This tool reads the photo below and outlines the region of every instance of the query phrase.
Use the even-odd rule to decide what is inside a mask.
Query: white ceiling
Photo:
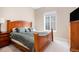
[[[41,7],[32,7],[33,9],[37,9]]]

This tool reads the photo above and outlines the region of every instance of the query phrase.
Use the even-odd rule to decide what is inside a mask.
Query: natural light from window
[[[48,12],[44,14],[44,31],[50,31],[52,28],[55,33],[56,31],[56,25],[57,25],[56,21],[57,17],[56,12]]]

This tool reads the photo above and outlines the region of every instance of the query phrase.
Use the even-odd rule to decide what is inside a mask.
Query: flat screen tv
[[[79,20],[79,8],[77,8],[77,9],[70,13],[70,21],[74,21]]]

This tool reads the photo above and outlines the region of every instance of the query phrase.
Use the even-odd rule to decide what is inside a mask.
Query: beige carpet
[[[61,40],[56,40],[50,44],[45,50],[45,52],[69,52],[70,47],[69,46],[67,42],[66,40],[66,42]]]
[[[54,42],[51,42],[47,48],[46,48],[44,52],[69,52],[69,46],[67,42],[63,40],[54,40]],[[12,45],[7,46],[2,48],[0,48],[0,52],[22,52],[20,50],[16,48]]]

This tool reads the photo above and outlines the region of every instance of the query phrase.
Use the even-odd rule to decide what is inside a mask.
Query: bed
[[[29,48],[20,42],[11,38],[11,41],[14,46],[22,51],[34,51],[32,52],[36,51],[34,52],[40,52],[44,51],[44,50],[49,44],[53,39],[52,40],[51,32],[48,32],[45,36],[44,34],[42,35],[41,33],[41,36],[39,32],[33,32],[33,39],[32,43],[34,41],[33,49],[29,49]],[[32,22],[24,21],[13,21],[7,20],[7,31],[10,33],[12,33],[13,28],[22,27],[32,27]]]

